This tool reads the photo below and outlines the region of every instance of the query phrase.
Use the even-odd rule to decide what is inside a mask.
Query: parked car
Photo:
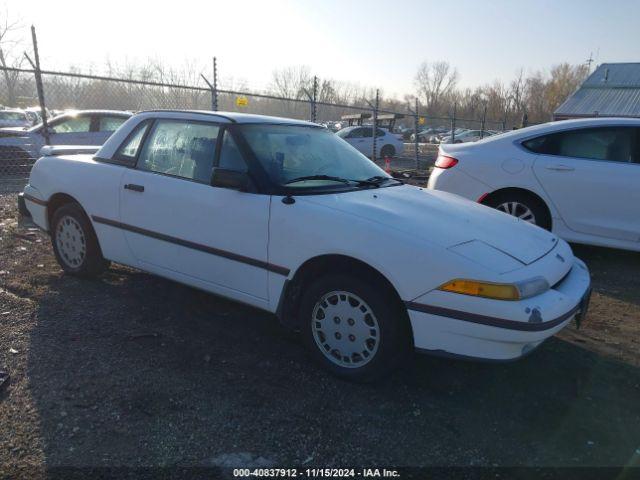
[[[50,145],[92,145],[101,146],[111,134],[127,119],[133,114],[129,112],[104,110],[83,110],[59,116],[48,121]],[[0,160],[12,160],[17,154],[21,158],[34,159],[38,158],[40,150],[45,144],[44,129],[42,123],[27,129],[20,128],[4,129],[0,130]],[[0,110],[0,119],[3,112],[8,112]]]
[[[54,252],[65,273],[83,276],[96,276],[115,261],[275,313],[286,326],[299,332],[315,358],[331,372],[349,379],[369,380],[384,374],[413,350],[493,360],[511,360],[527,354],[574,319],[579,322],[585,315],[590,283],[587,267],[574,257],[568,244],[547,231],[451,194],[406,185],[393,178],[326,128],[296,120],[235,113],[150,111],[134,115],[93,155],[68,155],[52,147],[36,162],[22,197],[35,224],[50,232]]]
[[[483,138],[491,137],[494,134],[490,131],[472,130],[463,130],[458,133],[458,130],[453,138],[450,134],[446,136],[441,139],[440,143],[444,144],[459,143],[475,142]]]
[[[435,128],[428,128],[418,131],[418,142],[423,143],[433,143],[438,136],[440,132]],[[416,134],[412,133],[409,138],[410,142],[415,142]]]
[[[429,180],[429,189],[451,192],[490,206],[552,231],[568,241],[640,251],[640,119],[599,118],[553,122],[504,133],[473,144],[441,146],[436,166]]]
[[[31,126],[32,124],[31,120],[27,114],[24,110],[14,109],[6,109],[4,110],[0,110],[0,128],[5,128],[9,127],[14,128],[26,128]]]
[[[373,149],[373,127],[364,125],[366,126],[353,126],[344,128],[336,133],[337,135],[366,156],[371,156]],[[403,152],[404,148],[404,142],[394,134],[385,129],[378,127],[376,130],[376,157],[393,157]]]

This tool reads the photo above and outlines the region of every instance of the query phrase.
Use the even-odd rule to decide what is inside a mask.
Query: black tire
[[[53,215],[50,228],[52,245],[57,261],[66,273],[82,277],[94,277],[106,270],[109,266],[110,262],[103,257],[93,226],[81,207],[76,203],[67,203],[56,210]],[[64,231],[70,224],[75,228],[79,226],[81,233],[76,237],[71,230],[72,239],[80,238],[84,248],[84,255],[78,253],[78,257],[70,257],[67,252],[71,248],[64,244],[66,239],[60,238],[63,250],[61,251],[58,244],[58,239],[61,235],[69,233]],[[63,221],[66,226],[60,225]]]
[[[382,158],[389,157],[394,157],[396,153],[396,148],[392,145],[384,145],[381,149],[381,156]]]
[[[376,282],[345,274],[338,273],[321,276],[306,288],[301,300],[298,318],[301,332],[305,344],[316,361],[326,369],[335,375],[348,380],[360,382],[369,382],[381,378],[401,363],[413,349],[411,342],[410,324],[406,310],[382,282]],[[314,310],[317,316],[316,306],[321,307],[320,302],[325,296],[337,291],[349,293],[353,296],[346,299],[355,308],[351,301],[358,297],[372,312],[377,323],[377,342],[374,353],[367,359],[360,355],[363,365],[348,367],[336,363],[342,355],[334,355],[338,360],[330,360],[324,351],[330,352],[326,344],[324,350],[316,341],[316,321],[325,327],[324,331],[336,329],[335,336],[340,326],[345,336],[345,343],[350,328],[358,329],[357,325],[351,328],[351,318],[342,319],[342,325],[335,324],[335,318],[314,319]],[[363,343],[354,336],[353,341],[349,333],[349,340],[362,345],[366,344],[364,348],[369,349],[369,338]],[[355,304],[358,308],[365,305]]]
[[[551,230],[552,224],[549,212],[545,204],[535,196],[522,192],[503,192],[488,197],[483,203],[488,206],[498,209],[502,205],[515,202],[529,209],[533,214],[535,219],[532,223],[547,230]]]

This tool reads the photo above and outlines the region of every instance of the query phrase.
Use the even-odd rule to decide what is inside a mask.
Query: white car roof
[[[199,110],[148,110],[136,114],[136,116],[144,115],[146,117],[163,118],[161,117],[174,118],[177,116],[188,115],[202,116],[212,118],[224,119],[232,123],[247,124],[263,123],[268,124],[298,125],[313,126],[321,126],[311,122],[289,118],[269,116],[234,112],[213,111]]]
[[[626,125],[640,127],[640,118],[603,117],[593,118],[563,120],[545,123],[503,133],[499,135],[488,138],[485,142],[499,141],[510,139],[514,140],[520,138],[524,138],[557,131],[588,127]]]

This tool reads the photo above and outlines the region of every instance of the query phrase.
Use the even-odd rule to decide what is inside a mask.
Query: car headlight
[[[532,297],[538,295],[547,291],[550,287],[546,279],[540,277],[536,277],[525,281],[510,284],[487,282],[465,279],[456,279],[446,283],[439,288],[439,290],[461,294],[481,297],[502,300],[516,301]]]

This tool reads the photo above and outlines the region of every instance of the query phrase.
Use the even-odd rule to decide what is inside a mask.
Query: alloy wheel
[[[528,223],[537,224],[535,215],[531,209],[524,204],[514,201],[505,202],[497,206],[496,209],[518,218]]]

